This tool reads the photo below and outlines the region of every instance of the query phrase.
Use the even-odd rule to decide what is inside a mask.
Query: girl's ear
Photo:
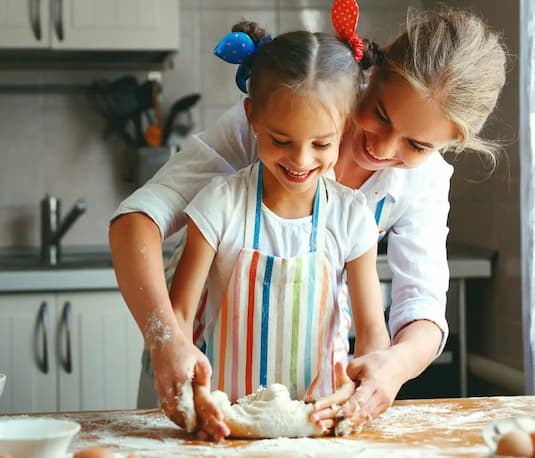
[[[252,102],[250,98],[249,97],[245,97],[247,98],[244,98],[243,102],[245,114],[250,124],[252,121]]]
[[[246,97],[243,102],[245,114],[247,118],[249,124],[253,131],[256,131],[254,124],[253,116],[252,111],[253,113],[252,100],[248,97]]]

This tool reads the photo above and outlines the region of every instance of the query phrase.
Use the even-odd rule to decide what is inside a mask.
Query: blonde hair
[[[378,72],[392,72],[401,76],[420,92],[428,95],[440,103],[445,114],[458,128],[458,139],[449,147],[458,154],[465,149],[483,153],[491,163],[491,171],[495,168],[500,147],[498,142],[481,139],[479,134],[489,116],[494,109],[505,80],[506,52],[499,35],[491,31],[481,19],[469,12],[449,8],[427,11],[419,11],[410,8],[407,17],[407,30],[387,48],[383,64]]]

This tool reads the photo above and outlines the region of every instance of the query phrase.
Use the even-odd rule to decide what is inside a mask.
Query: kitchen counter
[[[227,457],[253,456],[274,458],[300,456],[329,457],[357,456],[362,457],[388,457],[426,458],[439,456],[488,457],[490,452],[483,440],[481,433],[483,427],[492,421],[535,413],[535,396],[514,396],[509,397],[494,397],[398,401],[382,415],[374,420],[360,434],[344,437],[258,440],[260,441],[228,440],[218,444],[196,441],[172,423],[158,410],[117,411],[105,412],[86,412],[51,415],[56,418],[65,418],[79,422],[82,427],[80,434],[71,444],[68,456],[81,449],[93,446],[105,446],[114,452],[116,457],[126,457],[130,452],[142,457]]]
[[[64,252],[65,263],[57,267],[49,268],[40,266],[38,261],[24,262],[28,259],[38,259],[38,255],[34,248],[23,251],[19,249],[6,249],[0,250],[0,292],[62,291],[77,290],[96,290],[117,289],[117,283],[111,260],[111,256],[107,247],[91,247],[73,248],[65,247]],[[483,278],[490,277],[494,252],[489,250],[466,246],[455,245],[448,248],[448,260],[451,278]],[[380,253],[377,262],[378,273],[381,281],[389,281],[392,277],[385,255]],[[11,263],[2,264],[2,259],[10,259]],[[171,251],[166,250],[166,255]],[[18,259],[20,263],[14,262]]]

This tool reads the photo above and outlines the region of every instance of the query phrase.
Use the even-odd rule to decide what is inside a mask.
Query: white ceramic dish
[[[70,443],[73,438],[80,430],[80,426],[77,422],[62,420],[58,420],[41,417],[35,418],[22,418],[7,418],[0,420],[0,455],[8,455],[12,458],[56,458],[64,456]]]
[[[6,381],[6,375],[0,373],[0,397],[1,397],[3,392]]]

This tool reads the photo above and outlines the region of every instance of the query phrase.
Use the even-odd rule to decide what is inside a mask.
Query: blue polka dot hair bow
[[[265,35],[256,45],[249,35],[243,32],[231,32],[223,37],[214,49],[214,54],[230,64],[239,64],[236,74],[235,80],[238,87],[243,93],[248,93],[246,82],[251,75],[251,70],[252,59],[256,52],[268,41],[272,40],[271,35]]]

